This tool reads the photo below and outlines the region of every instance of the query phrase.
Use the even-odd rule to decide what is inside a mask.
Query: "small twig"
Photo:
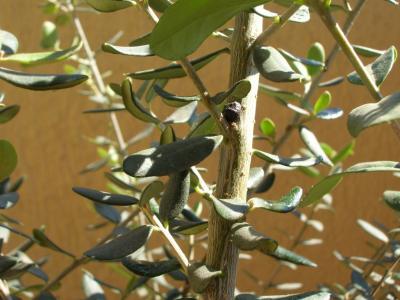
[[[372,297],[374,300],[377,295],[388,275],[390,275],[395,269],[400,262],[400,255],[393,263],[391,266],[385,273],[382,277],[380,281],[377,286],[376,286],[371,294]]]
[[[278,21],[275,22],[269,26],[266,30],[261,33],[253,43],[251,46],[251,48],[256,46],[260,46],[264,44],[270,37],[273,34],[287,23],[292,15],[299,9],[300,5],[298,4],[292,4],[283,14],[278,17]]]
[[[89,65],[95,80],[98,91],[97,91],[102,97],[107,97],[106,87],[98,67],[96,60],[92,51],[85,32],[83,28],[82,24],[79,18],[76,13],[75,9],[72,3],[70,2],[67,7],[71,14],[73,18],[73,22],[77,32],[82,41],[84,50],[89,62]],[[111,123],[118,141],[119,147],[121,150],[126,148],[126,146],[119,123],[117,118],[114,112],[111,112],[110,115]]]

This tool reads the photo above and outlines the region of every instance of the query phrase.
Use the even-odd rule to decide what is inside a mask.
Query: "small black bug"
[[[240,115],[242,108],[241,104],[240,103],[235,101],[235,102],[228,103],[224,108],[223,113],[222,111],[224,119],[229,123],[237,123],[240,119]]]

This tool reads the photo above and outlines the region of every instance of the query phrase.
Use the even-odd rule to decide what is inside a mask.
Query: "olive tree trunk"
[[[232,199],[246,203],[248,173],[250,168],[257,95],[259,80],[259,75],[251,59],[249,48],[251,44],[262,31],[262,18],[254,14],[248,13],[241,13],[235,20],[235,30],[231,46],[231,56],[230,87],[239,80],[246,79],[250,81],[252,86],[250,93],[240,101],[241,107],[240,120],[230,125],[231,136],[221,148],[219,169],[216,194],[217,198]],[[206,291],[205,296],[208,300],[233,300],[236,281],[236,272],[238,260],[238,250],[230,240],[230,229],[233,223],[220,218],[213,210],[210,215],[207,260],[207,266],[223,271],[223,276],[216,279],[210,284]]]

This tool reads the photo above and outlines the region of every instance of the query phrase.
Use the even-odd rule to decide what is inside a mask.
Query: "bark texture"
[[[230,124],[231,138],[221,147],[216,196],[225,199],[236,199],[246,203],[247,183],[251,160],[252,146],[259,78],[259,74],[253,64],[249,49],[252,43],[262,31],[262,18],[254,14],[242,13],[235,18],[235,28],[231,48],[231,60],[230,83],[231,87],[235,82],[244,79],[250,80],[252,87],[250,93],[240,101],[242,108],[239,121]],[[213,210],[210,216],[207,261],[207,266],[223,271],[223,276],[216,279],[209,285],[205,294],[206,298],[210,300],[233,300],[236,281],[236,271],[238,259],[238,249],[230,242],[230,229],[233,223],[220,218]]]

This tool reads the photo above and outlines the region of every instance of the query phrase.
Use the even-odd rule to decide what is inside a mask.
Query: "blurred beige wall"
[[[21,230],[28,232],[34,227],[46,225],[46,231],[53,240],[77,255],[90,248],[101,234],[107,232],[109,228],[98,233],[87,231],[85,225],[101,221],[88,207],[84,200],[72,193],[71,186],[82,186],[103,189],[106,184],[101,171],[84,175],[77,174],[83,167],[96,159],[96,149],[84,139],[99,134],[111,134],[106,116],[81,114],[83,110],[96,106],[78,92],[81,88],[50,92],[33,92],[17,89],[0,81],[0,90],[6,92],[6,104],[21,104],[21,112],[13,121],[1,127],[1,136],[10,140],[16,146],[19,157],[18,168],[14,176],[25,175],[27,179],[21,190],[20,204],[6,212],[24,222]],[[320,264],[318,269],[300,268],[294,272],[285,268],[277,281],[304,282],[303,290],[313,289],[319,283],[348,283],[351,273],[333,258],[332,251],[336,249],[347,255],[371,255],[373,251],[364,244],[369,238],[356,224],[357,218],[381,222],[390,229],[397,225],[397,218],[380,200],[382,193],[385,189],[400,189],[399,180],[387,174],[353,176],[346,178],[333,193],[335,212],[319,212],[316,217],[324,223],[325,229],[322,234],[312,230],[307,231],[306,237],[316,237],[324,239],[324,243],[318,246],[300,247],[298,251]],[[400,49],[399,10],[382,1],[369,1],[349,37],[353,43],[383,49],[393,45]],[[13,33],[20,38],[20,52],[39,51],[39,40],[41,24],[46,18],[38,8],[41,1],[23,0],[1,0],[0,5],[0,27]],[[151,22],[137,10],[132,9],[112,14],[99,14],[81,13],[82,20],[93,48],[99,49],[101,44],[122,29],[125,33],[118,44],[124,44],[147,32]],[[367,130],[357,139],[356,154],[346,162],[346,166],[359,162],[377,160],[399,160],[399,143],[388,124]],[[332,46],[332,39],[317,17],[313,16],[312,21],[305,25],[289,24],[271,39],[270,44],[304,56],[309,45],[319,40],[328,51]],[[137,59],[98,53],[98,61],[102,72],[112,70],[112,75],[106,82],[121,81],[123,73],[161,65],[162,61],[151,58]],[[283,228],[292,234],[296,234],[302,224],[291,215],[276,215],[265,213],[253,213],[250,218],[257,228],[281,241],[283,245],[290,245],[290,240],[277,229]],[[255,259],[241,263],[238,286],[242,290],[253,290],[260,292],[260,288],[245,275],[244,269],[263,280],[267,280],[277,264],[271,259],[255,255]],[[352,140],[346,129],[346,116],[338,120],[310,125],[320,139],[339,149]],[[346,113],[360,104],[373,101],[364,88],[351,86],[347,82],[331,90],[334,106],[342,107]],[[210,90],[214,93],[226,88],[229,63],[226,55],[200,72]],[[274,199],[295,185],[299,185],[307,189],[313,181],[301,174],[280,172],[274,188],[265,196]],[[281,133],[290,115],[265,96],[261,96],[258,105],[258,118],[268,116],[276,122]],[[62,299],[78,299],[83,297],[80,288],[80,270],[63,282],[63,286],[57,294]],[[126,280],[120,277],[104,264],[91,264],[84,267],[95,272],[103,280],[115,280],[117,286],[124,287]],[[143,124],[133,120],[125,113],[118,113],[126,140],[143,128]],[[346,74],[353,69],[341,53],[324,79]],[[384,84],[382,90],[385,95],[397,91],[400,84],[400,71],[397,63],[391,74]],[[69,260],[52,253],[46,271],[52,277],[69,264]],[[187,79],[184,83],[171,82],[168,89],[180,94],[188,94],[196,91]],[[300,144],[297,134],[282,150],[282,154],[291,156]],[[197,55],[222,46],[222,41],[211,41],[201,48]],[[62,71],[62,63],[49,66],[31,69],[36,72]],[[66,46],[71,42],[72,32],[64,28],[61,32],[62,45]],[[49,251],[33,250],[33,256],[38,257]],[[215,156],[213,161],[206,163],[210,168],[217,163]],[[210,181],[215,177],[215,171],[210,174]],[[268,152],[268,147],[258,144]],[[149,144],[143,142],[142,148]]]

